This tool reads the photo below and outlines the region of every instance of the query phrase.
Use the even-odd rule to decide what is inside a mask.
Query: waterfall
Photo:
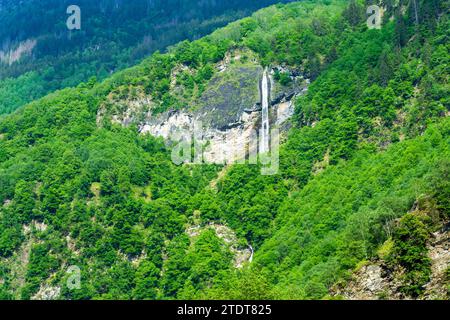
[[[261,94],[262,116],[262,124],[260,136],[260,153],[265,153],[269,151],[269,136],[270,132],[269,123],[269,97],[270,85],[269,74],[267,68],[263,71],[263,76],[261,86]]]

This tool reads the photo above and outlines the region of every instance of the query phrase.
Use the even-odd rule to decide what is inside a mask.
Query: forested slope
[[[0,121],[0,270],[0,298],[127,299],[190,299],[194,298],[253,299],[318,299],[330,296],[330,290],[338,281],[344,284],[356,266],[377,256],[382,247],[383,255],[393,266],[403,267],[401,294],[404,298],[420,298],[430,277],[430,264],[424,242],[449,219],[450,130],[448,94],[449,40],[448,2],[420,0],[419,22],[414,19],[411,3],[403,2],[398,6],[387,6],[382,30],[368,30],[362,2],[319,0],[269,7],[195,42],[183,42],[166,54],[155,54],[137,66],[114,75],[101,83],[92,80],[35,101]],[[253,52],[262,66],[287,66],[300,69],[312,81],[307,94],[296,100],[296,112],[280,152],[280,173],[273,176],[262,176],[258,166],[174,165],[170,159],[170,149],[159,139],[139,134],[136,126],[126,128],[109,122],[96,123],[98,112],[112,94],[126,97],[142,90],[152,99],[152,113],[184,108],[180,96],[170,89],[171,71],[181,64],[192,69],[183,79],[186,96],[198,94],[217,71],[215,67],[234,48],[246,48]],[[82,269],[81,289],[70,290],[66,285],[68,267],[73,265]],[[236,252],[250,246],[255,252],[253,260],[236,269]],[[237,240],[230,244],[219,230],[226,226]]]
[[[52,91],[76,85],[93,77],[103,79],[117,71],[133,65],[157,50],[163,50],[179,41],[197,39],[230,22],[248,15],[258,9],[277,2],[272,0],[218,1],[199,1],[135,0],[131,1],[117,0],[103,0],[99,1],[83,0],[76,1],[60,0],[34,0],[18,1],[0,0],[0,7],[0,104],[0,114],[10,113],[19,107]],[[81,30],[67,30],[66,21],[70,15],[66,13],[68,7],[75,4],[81,9]]]

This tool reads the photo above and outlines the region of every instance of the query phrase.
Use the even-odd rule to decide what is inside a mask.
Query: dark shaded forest
[[[405,298],[420,298],[430,277],[430,262],[426,257],[426,240],[450,218],[450,135],[448,83],[449,66],[448,1],[418,1],[420,10],[415,9],[415,1],[387,1],[381,30],[367,28],[364,1],[300,1],[266,8],[196,41],[184,41],[165,53],[155,53],[137,66],[117,73],[103,81],[91,80],[51,94],[29,104],[0,120],[0,250],[0,299],[31,299],[43,287],[59,287],[61,299],[331,299],[330,290],[337,283],[347,281],[357,265],[377,257],[380,248],[390,244],[384,255],[391,265],[404,267],[401,290]],[[280,175],[262,177],[258,166],[175,166],[170,159],[170,150],[161,139],[139,134],[136,127],[125,128],[105,121],[100,127],[96,122],[97,111],[111,93],[132,94],[134,88],[143,88],[157,105],[155,113],[182,106],[170,90],[170,71],[178,64],[190,66],[194,72],[185,78],[185,82],[202,88],[211,78],[215,64],[224,58],[228,49],[249,48],[264,66],[286,65],[302,69],[312,80],[308,93],[295,101],[295,115],[287,138],[280,150]],[[234,267],[231,246],[211,228],[211,224],[228,226],[236,235],[238,248],[254,247],[256,257],[239,269]],[[66,270],[69,265],[78,265],[82,272],[82,289],[70,290],[64,285],[68,277]],[[194,225],[200,229],[198,236],[191,237],[186,230]]]
[[[72,87],[93,77],[104,79],[113,73],[135,64],[156,51],[162,51],[180,41],[197,39],[230,22],[246,16],[257,9],[282,1],[266,0],[224,1],[206,0],[198,1],[176,0],[102,0],[98,1],[80,0],[76,2],[65,0],[29,0],[15,1],[1,0],[0,8],[0,50],[6,54],[17,49],[27,41],[36,41],[30,53],[25,52],[19,61],[11,64],[0,59],[0,115],[12,112],[19,107],[50,92],[67,87]],[[66,21],[70,16],[66,13],[68,6],[75,4],[81,8],[82,24],[81,30],[67,30]]]

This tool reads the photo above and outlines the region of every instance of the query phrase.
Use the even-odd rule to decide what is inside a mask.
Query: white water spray
[[[269,94],[270,86],[269,76],[267,68],[264,71],[262,80],[261,87],[262,120],[262,126],[260,136],[260,153],[265,153],[269,151],[269,138],[270,134],[269,121]]]

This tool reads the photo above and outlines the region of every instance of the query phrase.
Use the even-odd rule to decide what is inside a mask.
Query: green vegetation
[[[29,40],[36,40],[36,44],[28,54],[24,54],[18,61],[11,64],[7,61],[0,60],[0,115],[10,113],[25,104],[56,90],[77,85],[94,76],[103,80],[112,73],[130,66],[138,62],[155,51],[164,50],[169,46],[186,39],[197,39],[230,22],[243,17],[258,9],[277,2],[272,0],[224,1],[194,1],[190,0],[174,1],[157,0],[153,1],[141,0],[134,0],[130,3],[110,0],[79,0],[75,3],[80,7],[82,16],[81,30],[70,31],[66,29],[67,8],[74,3],[67,0],[58,1],[50,0],[28,0],[20,2],[8,0],[1,3],[0,18],[2,26],[0,33],[0,51],[6,53],[13,52],[23,43]],[[190,61],[187,55],[182,61]]]
[[[0,299],[34,297],[42,285],[61,288],[61,297],[67,299],[318,299],[327,297],[332,284],[346,279],[356,266],[381,252],[406,270],[403,291],[408,296],[419,297],[430,275],[430,263],[426,254],[426,244],[431,227],[449,219],[450,129],[448,91],[448,9],[439,1],[420,1],[420,19],[417,25],[409,10],[389,6],[382,30],[368,30],[365,24],[364,9],[360,1],[316,0],[269,7],[194,42],[182,42],[164,54],[156,53],[137,66],[118,73],[102,82],[93,79],[74,88],[61,90],[31,103],[0,120]],[[286,65],[304,71],[304,76],[313,80],[306,95],[298,99],[292,126],[280,151],[280,174],[273,176],[261,176],[257,166],[239,165],[229,167],[174,165],[170,159],[170,149],[159,139],[138,134],[136,126],[125,128],[111,123],[106,115],[98,126],[96,120],[99,109],[111,113],[122,107],[121,102],[143,93],[151,98],[154,113],[185,107],[187,100],[194,109],[200,95],[217,76],[216,64],[234,49],[249,50],[262,66]],[[236,233],[241,249],[251,245],[255,252],[254,260],[239,269],[234,268],[232,247],[213,230],[204,227],[211,223],[226,225]],[[70,264],[81,268],[81,289],[70,290],[65,284]],[[426,218],[409,213],[416,202],[425,198],[433,205],[433,216]],[[183,72],[175,91],[171,86],[171,74],[182,66]],[[18,260],[26,267],[20,286],[15,269]],[[275,75],[283,85],[289,85],[289,81],[283,73]],[[193,235],[185,230],[198,226],[199,234]],[[248,62],[244,60],[231,67],[237,69]],[[379,248],[390,239],[391,248]]]
[[[433,188],[432,181],[448,173],[449,141],[448,137],[440,141],[437,150],[430,142],[428,133],[426,138],[418,138],[393,146],[386,152],[376,155],[363,151],[358,152],[350,162],[342,162],[314,178],[301,190],[289,197],[280,205],[273,224],[270,238],[265,241],[259,249],[251,268],[256,274],[264,273],[266,281],[273,284],[270,293],[278,298],[286,299],[295,298],[321,298],[326,295],[329,287],[341,278],[345,278],[358,262],[374,256],[378,248],[387,238],[386,228],[394,228],[393,223],[395,219],[404,215],[414,205],[416,194],[431,194],[435,192],[448,192]],[[400,259],[417,259],[402,250],[403,246],[419,251],[418,256],[423,258],[423,264],[416,260],[409,262],[416,268],[428,267],[426,259],[422,254],[423,238],[417,240],[417,248],[415,247],[414,228],[405,230],[401,227],[395,235],[405,234],[404,245],[398,239]],[[449,122],[447,121],[439,128],[440,132],[449,132]],[[224,294],[233,297],[240,295],[234,288],[229,288],[230,292]],[[211,292],[211,297],[225,289],[219,287]]]
[[[431,272],[431,263],[426,245],[426,243],[429,238],[429,231],[424,223],[417,217],[411,214],[408,214],[401,218],[400,224],[394,233],[394,249],[392,254],[391,263],[398,264],[406,269],[406,273],[403,280],[404,284],[401,290],[408,295],[417,296],[423,292],[423,287],[429,280]]]

